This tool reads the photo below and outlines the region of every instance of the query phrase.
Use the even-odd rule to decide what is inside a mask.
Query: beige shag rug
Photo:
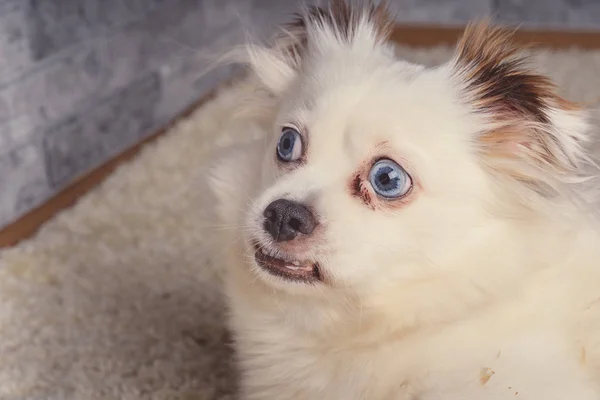
[[[224,308],[219,292],[218,266],[213,265],[214,251],[206,240],[217,227],[207,224],[206,197],[202,188],[202,171],[214,148],[228,143],[221,133],[227,125],[234,125],[240,141],[248,135],[249,121],[232,121],[229,114],[244,88],[238,85],[225,90],[156,142],[147,146],[135,160],[117,170],[106,182],[83,198],[77,205],[55,217],[34,238],[0,254],[0,400],[57,400],[136,399],[195,400],[235,398],[236,375],[223,316]],[[564,95],[574,100],[592,102],[600,97],[600,53],[573,50],[554,53],[540,52],[535,55],[540,67],[558,82]],[[449,48],[417,49],[400,48],[399,53],[406,58],[431,65],[444,61],[451,55]]]

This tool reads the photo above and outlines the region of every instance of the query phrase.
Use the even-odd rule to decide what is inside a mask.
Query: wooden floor
[[[0,231],[0,248],[14,245],[31,236],[38,230],[40,226],[60,211],[74,204],[78,199],[103,181],[119,166],[135,157],[142,147],[166,132],[172,124],[170,124],[141,143],[129,149],[95,170],[82,177],[60,193],[38,208],[32,211]],[[568,32],[546,31],[530,31],[524,30],[516,32],[515,37],[519,42],[556,49],[572,47],[587,49],[600,49],[600,32]],[[423,26],[397,26],[393,33],[392,38],[399,43],[411,46],[426,47],[444,44],[454,44],[462,32],[461,28],[447,28]],[[213,96],[212,92],[180,115],[174,122],[189,115],[197,107]]]

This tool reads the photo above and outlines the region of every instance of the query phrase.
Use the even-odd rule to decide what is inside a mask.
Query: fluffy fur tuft
[[[489,25],[489,21],[469,24],[457,46],[456,54],[452,63],[468,104],[482,117],[484,124],[477,138],[477,145],[487,165],[494,171],[521,184],[514,189],[533,189],[536,194],[552,198],[574,194],[569,190],[572,184],[592,178],[585,173],[584,165],[591,163],[584,146],[589,142],[587,112],[578,105],[559,96],[555,86],[548,77],[543,76],[528,68],[524,48],[511,40],[511,31]],[[540,206],[539,199],[525,195],[532,207]]]
[[[285,25],[282,33],[276,39],[279,48],[284,50],[289,58],[289,62],[299,68],[304,56],[308,50],[310,33],[316,30],[324,31],[336,38],[338,42],[350,44],[360,35],[366,34],[374,39],[376,43],[386,42],[390,34],[393,26],[393,19],[387,9],[385,2],[376,5],[370,1],[365,2],[362,6],[355,6],[344,0],[332,0],[328,9],[314,6],[308,8],[302,13],[298,14],[293,22]]]
[[[216,197],[220,225],[244,227],[238,232],[222,232],[226,289],[241,370],[243,398],[250,400],[290,399],[491,400],[514,398],[554,400],[600,398],[600,245],[599,229],[577,202],[572,182],[588,177],[583,171],[589,124],[585,110],[559,97],[551,81],[526,66],[526,58],[507,32],[485,22],[468,26],[452,60],[434,69],[399,60],[387,38],[391,23],[384,6],[360,6],[337,0],[327,8],[309,8],[267,46],[249,45],[243,50],[250,73],[247,83],[256,87],[246,109],[252,108],[264,137],[225,152],[207,177]],[[282,242],[266,225],[280,224],[268,206],[278,199],[303,206],[316,222],[314,231],[299,230],[299,219],[289,223],[299,234]],[[395,178],[409,188],[394,197],[384,197],[376,188]],[[374,181],[374,168],[382,158],[399,167]],[[294,147],[295,160],[283,161],[276,151],[282,145]]]

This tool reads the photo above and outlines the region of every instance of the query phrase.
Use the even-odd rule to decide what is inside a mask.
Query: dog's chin
[[[262,246],[255,242],[253,246],[255,262],[260,269],[270,275],[291,283],[310,284],[315,284],[323,282],[323,277],[319,263],[311,260],[307,260],[293,259],[287,255],[270,253]]]

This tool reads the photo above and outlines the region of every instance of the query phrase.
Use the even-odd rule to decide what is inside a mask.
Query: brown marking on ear
[[[566,99],[560,96],[556,95],[555,96],[556,105],[560,108],[567,111],[581,111],[585,108],[582,104],[572,101]]]
[[[573,113],[581,112],[582,107],[559,96],[555,84],[547,77],[534,72],[526,66],[528,59],[521,53],[527,48],[518,45],[510,39],[513,31],[498,27],[492,27],[488,21],[468,24],[463,36],[458,43],[455,58],[455,73],[464,82],[466,95],[477,112],[483,112],[487,119],[492,125],[487,131],[481,132],[478,138],[479,149],[486,158],[487,164],[521,182],[540,191],[544,191],[543,183],[530,176],[521,162],[546,169],[554,174],[565,175],[573,172],[576,168],[574,162],[566,153],[561,139],[555,132],[551,133],[555,128],[550,118],[550,109]],[[570,137],[570,140],[578,141],[578,137]]]
[[[562,98],[556,92],[556,87],[549,78],[530,71],[526,66],[527,58],[519,54],[527,48],[511,41],[512,31],[503,28],[491,26],[488,20],[476,23],[469,23],[457,46],[456,61],[459,68],[458,72],[464,74],[463,78],[468,85],[467,89],[476,107],[484,111],[490,111],[502,118],[512,118],[519,117],[548,124],[547,110],[551,107],[572,111],[582,109],[578,105]]]
[[[394,21],[388,10],[387,1],[383,1],[376,5],[370,0],[361,6],[353,4],[351,0],[331,0],[328,8],[310,6],[305,13],[296,15],[294,20],[284,26],[283,36],[280,40],[297,62],[306,50],[308,37],[307,30],[311,23],[330,26],[340,33],[342,40],[350,42],[353,38],[357,25],[364,19],[373,25],[377,41],[384,42],[389,38],[393,29]]]

